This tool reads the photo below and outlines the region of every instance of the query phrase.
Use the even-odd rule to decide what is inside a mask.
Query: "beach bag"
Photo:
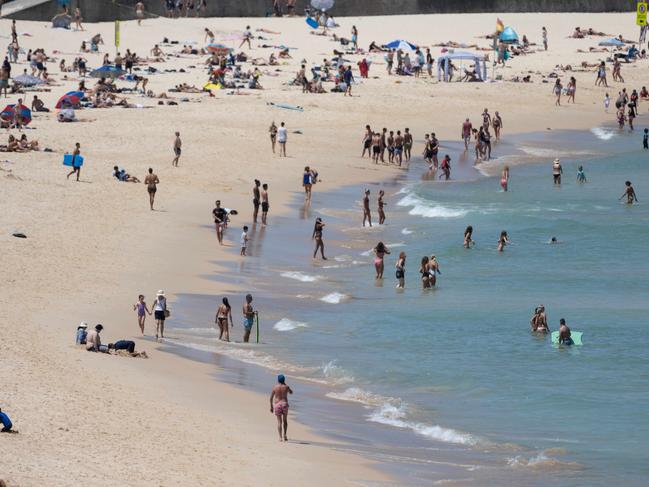
[[[165,318],[169,318],[171,314],[169,309],[165,309],[164,312],[164,314]]]

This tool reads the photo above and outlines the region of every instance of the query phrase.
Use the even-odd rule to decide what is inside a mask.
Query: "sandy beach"
[[[306,164],[318,169],[322,181],[313,188],[318,193],[345,185],[375,182],[399,175],[401,169],[375,165],[360,156],[364,124],[411,130],[415,141],[413,154],[421,154],[423,134],[434,130],[441,140],[459,140],[461,122],[468,116],[476,123],[484,107],[502,113],[505,139],[508,134],[563,129],[585,129],[614,120],[614,109],[605,114],[602,100],[607,91],[614,103],[618,90],[643,87],[645,61],[622,66],[626,84],[609,82],[609,89],[594,87],[595,71],[557,71],[565,83],[572,74],[579,81],[575,105],[555,107],[550,84],[541,80],[558,65],[596,63],[607,54],[575,52],[595,46],[602,38],[568,39],[577,24],[632,39],[638,35],[631,14],[574,14],[485,14],[340,18],[337,33],[349,37],[352,24],[358,27],[361,47],[402,37],[424,46],[451,40],[488,47],[490,41],[479,37],[493,30],[497,16],[539,45],[542,25],[548,28],[550,50],[517,57],[496,72],[507,79],[532,73],[532,83],[442,83],[426,78],[387,76],[382,55],[373,54],[370,78],[355,85],[352,99],[338,93],[302,94],[300,87],[285,84],[294,77],[303,58],[310,64],[331,56],[338,43],[309,33],[303,19],[161,19],[122,23],[121,52],[128,48],[143,56],[164,38],[202,45],[205,26],[222,33],[262,28],[282,34],[255,33],[268,39],[253,41],[252,57],[266,57],[277,50],[258,47],[263,43],[297,47],[277,68],[261,67],[263,89],[241,95],[168,93],[179,105],[157,105],[158,99],[127,94],[129,101],[148,108],[78,109],[78,123],[57,123],[54,113],[36,114],[26,135],[54,151],[2,154],[0,188],[3,285],[0,295],[1,408],[11,416],[19,435],[0,435],[3,454],[0,476],[9,486],[90,485],[399,485],[362,457],[339,451],[334,442],[293,421],[288,436],[296,441],[278,444],[267,397],[213,380],[213,367],[165,353],[153,339],[153,318],[147,318],[147,339],[140,339],[132,306],[141,292],[151,306],[157,289],[166,290],[173,316],[174,293],[213,294],[215,306],[224,290],[233,288],[204,276],[214,263],[246,262],[238,254],[240,227],[251,222],[251,190],[254,177],[268,183],[271,205],[267,232],[272,232],[272,217],[286,211],[292,198],[301,191],[302,170]],[[18,22],[19,41],[25,49],[43,47],[49,55],[72,62],[83,40],[101,32],[106,42],[97,54],[84,54],[90,67],[99,67],[104,51],[114,55],[111,23],[87,25],[84,32],[53,30],[39,22]],[[73,344],[78,322],[102,323],[104,343],[131,337],[150,356],[148,360],[87,353]],[[149,76],[149,88],[158,94],[181,82],[201,86],[205,83],[204,56],[179,55],[151,65],[166,72]],[[114,164],[143,179],[149,166],[160,176],[155,212],[149,210],[145,185],[118,182],[110,177]],[[59,74],[57,61],[47,64],[55,83],[50,92],[37,93],[49,107],[79,83],[76,74]],[[233,219],[223,247],[216,242],[211,216],[215,198],[239,212]],[[271,122],[286,122],[289,131],[288,158],[281,158],[271,153],[267,129]],[[79,141],[85,160],[79,183],[66,179],[61,159]],[[178,168],[172,168],[174,131],[180,131],[184,150]],[[256,291],[252,281],[230,298],[237,321],[244,293]],[[303,106],[303,112],[273,107],[270,102]],[[13,67],[13,76],[29,67],[22,56]],[[8,39],[10,20],[1,20],[0,31]],[[167,55],[179,51],[179,45],[163,45]],[[347,56],[355,67],[363,55]],[[24,232],[26,239],[13,238],[13,232]]]

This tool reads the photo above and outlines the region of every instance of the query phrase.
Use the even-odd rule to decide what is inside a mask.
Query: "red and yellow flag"
[[[497,17],[496,28],[496,32],[499,33],[503,32],[504,30],[504,24],[499,17],[498,19]]]

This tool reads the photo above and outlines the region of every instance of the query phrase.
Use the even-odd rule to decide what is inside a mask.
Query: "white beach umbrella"
[[[335,3],[334,0],[311,0],[311,4],[314,8],[318,10],[325,11],[331,9]]]

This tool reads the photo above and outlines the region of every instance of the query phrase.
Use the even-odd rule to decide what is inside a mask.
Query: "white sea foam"
[[[349,383],[354,382],[354,377],[348,374],[347,371],[338,365],[337,365],[335,359],[322,366],[322,372],[325,377],[329,383],[334,383],[340,385]]]
[[[309,326],[305,323],[291,320],[287,318],[283,318],[274,324],[273,328],[278,331],[291,331],[300,328],[305,328]]]
[[[317,276],[311,275],[300,272],[294,271],[288,271],[280,274],[283,277],[296,280],[303,282],[312,282],[316,281],[321,277]]]
[[[412,207],[408,214],[430,218],[457,218],[462,217],[468,214],[468,210],[457,208],[451,208],[437,204],[432,201],[427,201],[412,194],[407,194],[396,204],[399,206]]]
[[[332,292],[332,293],[326,295],[319,299],[322,301],[331,304],[338,304],[347,297],[345,294],[340,293],[336,292]]]
[[[472,435],[436,425],[431,425],[407,420],[407,413],[408,405],[397,398],[384,397],[354,386],[342,392],[329,392],[327,396],[334,399],[362,404],[367,408],[372,410],[367,417],[369,421],[405,429],[409,429],[418,434],[437,441],[472,446],[478,443]]]
[[[214,335],[218,332],[215,327],[210,327],[180,328],[171,327],[174,332],[183,334],[200,335]]]
[[[402,234],[404,235],[408,235],[413,233],[415,233],[407,228],[403,228],[401,231]]]
[[[522,468],[538,470],[582,470],[583,466],[577,462],[562,461],[547,455],[546,452],[543,451],[531,457],[519,456],[512,457],[507,459],[508,466],[514,468]]]
[[[612,130],[608,130],[600,127],[595,127],[590,130],[598,139],[605,141],[609,140],[615,136],[616,132]]]

